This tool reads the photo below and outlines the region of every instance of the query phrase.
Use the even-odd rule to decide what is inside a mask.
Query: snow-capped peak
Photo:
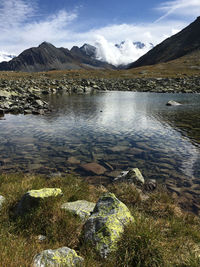
[[[0,62],[6,61],[10,61],[11,59],[15,57],[15,55],[11,55],[5,52],[0,52]]]

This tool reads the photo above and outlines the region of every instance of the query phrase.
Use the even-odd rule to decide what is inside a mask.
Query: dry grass
[[[172,61],[165,63],[158,64],[150,66],[145,66],[128,70],[75,70],[53,71],[35,73],[15,72],[9,71],[11,72],[0,71],[0,79],[16,79],[23,78],[30,79],[44,78],[46,77],[50,79],[62,79],[64,74],[66,78],[72,79],[85,78],[107,78],[105,79],[113,78],[122,79],[143,78],[152,77],[150,78],[163,77],[182,77],[199,76],[200,68],[200,60],[199,62],[200,54],[199,50],[195,52]]]
[[[0,177],[0,194],[6,197],[6,201],[1,210],[0,223],[0,266],[6,267],[23,266],[30,266],[34,255],[45,249],[53,249],[64,246],[68,246],[77,250],[78,254],[84,257],[85,261],[85,266],[139,266],[143,267],[148,266],[186,266],[197,267],[200,263],[199,253],[200,255],[200,222],[199,218],[186,214],[181,211],[177,212],[177,207],[170,196],[161,188],[156,192],[151,195],[147,201],[142,202],[134,186],[129,185],[124,183],[120,184],[111,185],[106,188],[102,186],[97,187],[87,184],[80,179],[72,176],[68,176],[61,178],[46,179],[42,177],[38,177],[19,175],[4,175]],[[94,202],[98,200],[99,196],[107,190],[112,192],[129,207],[135,219],[135,223],[128,225],[118,245],[118,251],[105,260],[100,259],[91,246],[80,241],[83,223],[76,217],[67,212],[60,209],[61,204],[67,201],[73,201],[79,199],[85,199]],[[14,213],[14,208],[24,193],[31,189],[38,189],[44,187],[58,187],[62,189],[64,196],[57,199],[48,199],[48,201],[43,201],[37,209],[32,211],[24,217],[16,217]],[[37,238],[39,234],[45,235],[47,237],[45,241],[41,242]]]

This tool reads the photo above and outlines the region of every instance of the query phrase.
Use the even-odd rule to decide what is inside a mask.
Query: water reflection
[[[19,171],[28,172],[37,172],[46,174],[58,172],[75,171],[79,164],[95,161],[101,164],[109,164],[110,167],[104,177],[107,182],[112,179],[113,170],[124,170],[130,167],[136,167],[140,168],[145,177],[160,179],[166,182],[170,188],[179,193],[190,188],[191,194],[199,193],[200,167],[200,150],[199,146],[200,134],[200,126],[197,120],[200,110],[200,95],[159,94],[124,92],[111,92],[94,95],[76,96],[55,95],[49,98],[53,110],[52,114],[43,116],[21,115],[6,115],[6,120],[0,120],[0,172]],[[166,107],[166,102],[171,99],[184,103],[182,107]],[[68,159],[74,157],[76,164]]]

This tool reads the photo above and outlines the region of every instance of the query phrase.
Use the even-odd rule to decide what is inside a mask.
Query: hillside
[[[199,49],[200,49],[200,37],[199,33],[200,29],[200,17],[198,17],[195,21],[178,33],[169,38],[168,38],[158,45],[136,61],[132,63],[128,66],[128,68],[132,68],[144,66],[148,65],[152,65],[160,63],[167,62],[181,57],[185,55],[187,55]]]
[[[111,69],[115,67],[104,62],[99,61],[92,57],[92,53],[88,53],[88,45],[85,45],[80,48],[74,47],[70,50],[63,48],[57,48],[51,44],[46,42],[44,42],[37,47],[30,48],[24,51],[17,57],[13,58],[10,62],[4,62],[0,63],[0,71],[18,71],[33,72],[55,70],[80,69],[88,68],[93,69],[100,68]],[[92,52],[94,53],[95,46],[93,50],[89,47]]]

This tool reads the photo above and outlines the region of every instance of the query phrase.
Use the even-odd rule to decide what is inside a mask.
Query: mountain
[[[176,59],[193,52],[196,50],[200,49],[200,17],[198,17],[195,21],[178,33],[169,38],[168,38],[158,45],[156,46],[136,61],[132,63],[127,67],[129,68],[133,68],[148,65],[153,65],[159,63],[167,62]]]
[[[147,47],[147,45],[150,49],[154,47],[152,43],[146,44],[142,42],[138,41],[131,43],[133,44],[135,48],[139,49],[143,49]],[[126,42],[124,41],[123,41],[119,44],[115,44],[115,48],[116,47],[120,49],[124,47],[122,46],[124,46]]]
[[[11,55],[5,52],[0,52],[0,62],[4,61],[8,61],[15,57],[14,55]]]
[[[94,58],[95,52],[95,48],[87,44],[84,45],[80,48],[74,47],[70,50],[63,48],[57,48],[48,42],[44,42],[37,47],[30,48],[24,51],[18,56],[14,58],[8,62],[0,62],[0,70],[13,71],[38,72],[37,71],[61,70],[68,69],[96,68],[100,68],[111,69],[115,67],[105,62],[99,61]]]

